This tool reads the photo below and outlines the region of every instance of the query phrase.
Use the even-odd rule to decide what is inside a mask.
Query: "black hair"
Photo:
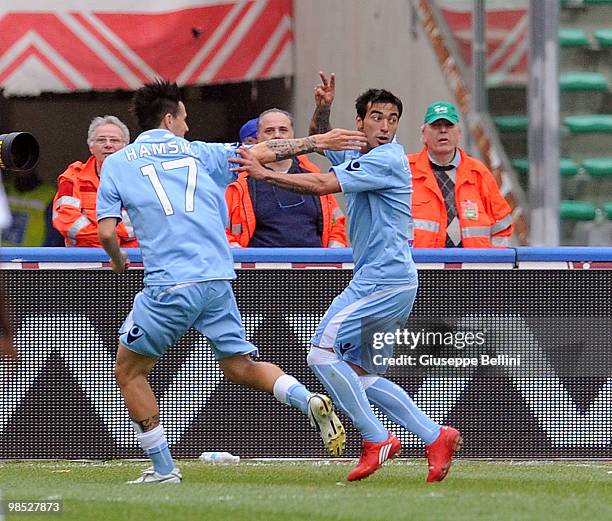
[[[179,103],[181,99],[180,89],[176,83],[157,78],[154,82],[145,84],[135,92],[132,98],[130,112],[136,117],[138,124],[143,131],[154,129],[159,127],[164,116],[169,113],[176,117],[178,113]]]
[[[396,105],[398,109],[398,118],[402,116],[403,106],[401,100],[389,91],[382,89],[369,89],[363,93],[356,99],[355,108],[358,116],[362,119],[366,117],[368,106],[378,103],[388,103]]]

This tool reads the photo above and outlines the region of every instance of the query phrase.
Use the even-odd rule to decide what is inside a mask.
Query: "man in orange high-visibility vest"
[[[52,224],[64,238],[66,246],[89,247],[102,247],[98,239],[98,226],[96,216],[96,199],[100,181],[100,174],[103,162],[110,155],[126,146],[129,142],[129,129],[117,116],[107,116],[93,118],[89,128],[87,141],[91,155],[85,163],[78,161],[71,164],[58,178],[58,190],[53,202],[53,211]],[[126,211],[122,210],[122,222],[118,224],[117,231],[121,247],[139,247]]]
[[[414,223],[414,247],[423,248],[457,247],[472,248],[509,247],[513,228],[511,209],[501,193],[492,174],[483,163],[470,156],[458,146],[461,135],[458,113],[454,105],[448,102],[441,101],[430,104],[426,112],[421,132],[424,146],[420,153],[408,155],[413,183],[412,208]]]

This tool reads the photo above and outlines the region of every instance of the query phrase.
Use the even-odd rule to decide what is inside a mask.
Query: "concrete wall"
[[[319,80],[318,71],[335,72],[337,77],[336,101],[332,113],[332,126],[355,128],[354,100],[361,93],[371,87],[388,89],[401,98],[405,105],[397,138],[408,151],[417,151],[420,147],[420,128],[426,105],[438,99],[453,100],[429,43],[419,25],[410,0],[294,0],[295,53],[295,82],[294,111],[296,118],[296,135],[307,132],[314,105],[313,88]]]

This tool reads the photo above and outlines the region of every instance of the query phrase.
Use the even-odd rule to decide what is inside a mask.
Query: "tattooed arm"
[[[237,151],[241,157],[230,159],[230,161],[237,164],[234,170],[248,172],[249,176],[254,179],[268,182],[274,185],[300,194],[319,195],[323,195],[341,192],[341,187],[335,173],[314,173],[290,174],[275,172],[262,166],[257,160],[250,150],[242,148]]]
[[[326,133],[313,135],[306,138],[272,140],[259,143],[250,148],[250,151],[260,163],[264,164],[290,158],[295,156],[312,152],[321,152],[325,150],[360,150],[366,143],[365,135],[361,132],[342,129],[334,129]]]
[[[324,72],[319,72],[322,83],[318,84],[315,88],[314,97],[315,95],[315,110],[309,126],[309,135],[325,133],[331,130],[330,117],[331,109],[335,96],[335,74],[331,73],[329,81]]]
[[[311,120],[309,128],[309,135],[324,133],[331,130],[330,116],[331,112],[331,107],[316,107]]]
[[[334,172],[326,173],[314,173],[294,174],[288,175],[284,173],[275,172],[264,168],[263,176],[259,177],[257,173],[250,171],[250,176],[256,179],[265,181],[274,185],[299,194],[316,195],[324,195],[341,192],[341,187]]]

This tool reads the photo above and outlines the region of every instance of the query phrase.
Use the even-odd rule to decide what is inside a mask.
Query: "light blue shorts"
[[[217,360],[237,354],[257,354],[257,348],[246,340],[245,331],[230,283],[226,280],[214,280],[202,282],[178,284],[174,286],[147,286],[135,297],[132,310],[119,330],[121,343],[134,352],[148,356],[159,357],[182,336],[192,326],[202,334],[208,338]]]
[[[370,283],[353,279],[347,288],[335,298],[321,321],[311,342],[315,346],[327,349],[333,349],[340,358],[361,367],[369,373],[383,374],[386,368],[382,368],[374,364],[373,358],[378,352],[373,349],[372,336],[374,332],[381,333],[392,332],[404,328],[413,306],[417,291],[418,285],[393,286]]]

